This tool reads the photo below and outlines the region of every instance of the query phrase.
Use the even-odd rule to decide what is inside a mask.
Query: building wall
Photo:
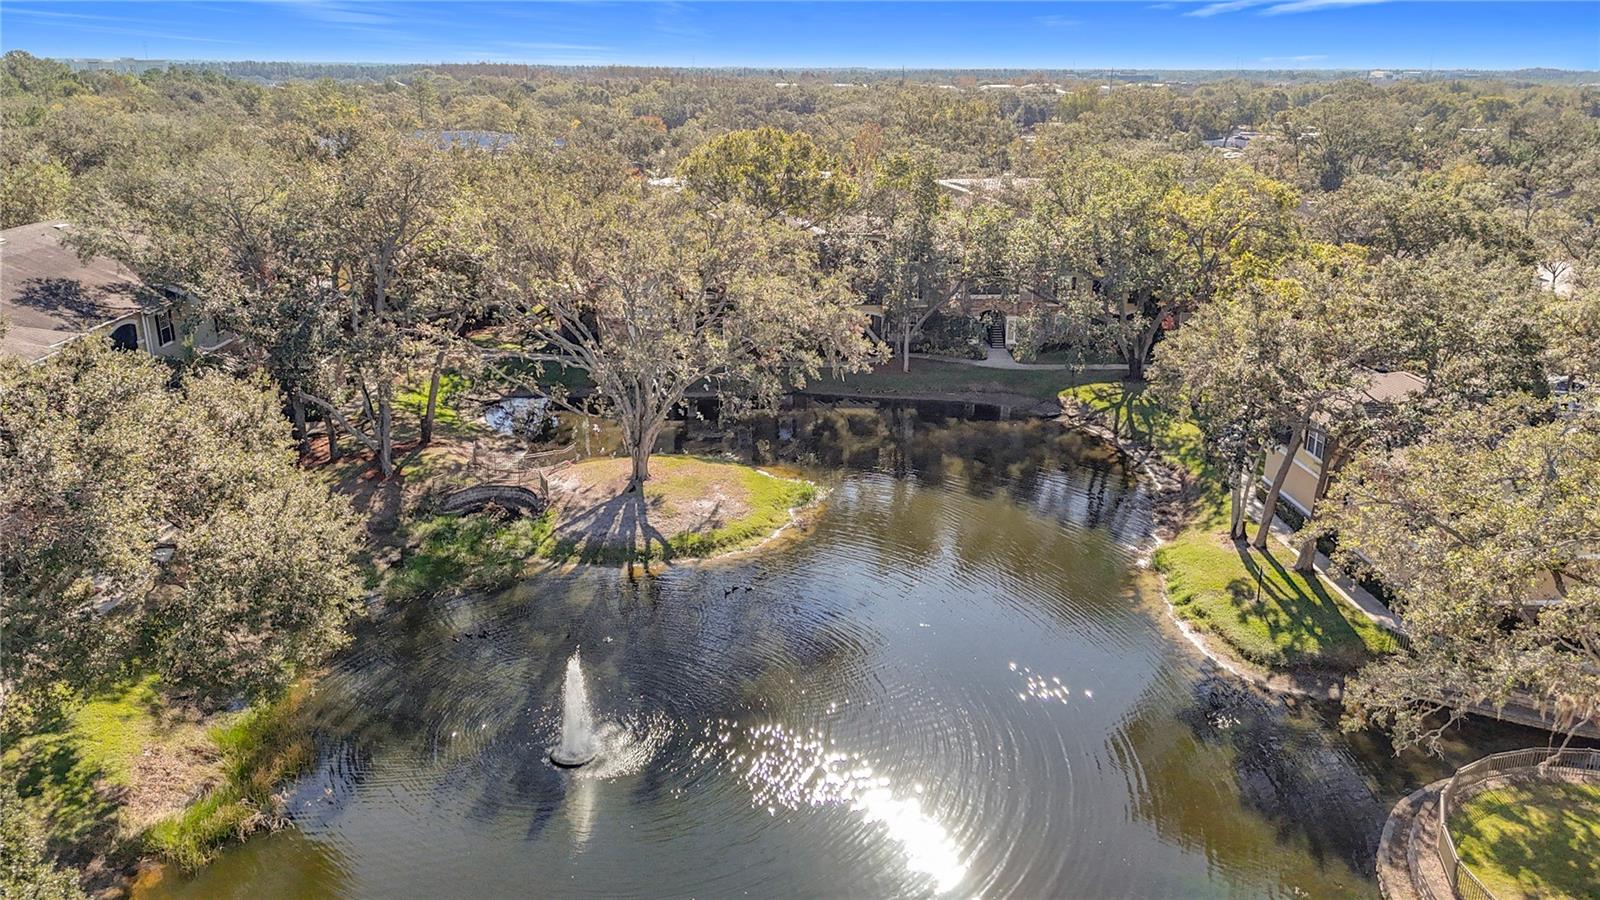
[[[1302,447],[1298,452],[1283,485],[1281,495],[1300,509],[1301,513],[1310,514],[1321,469],[1321,461],[1312,456]],[[1271,451],[1267,454],[1262,477],[1263,483],[1270,487],[1284,461],[1283,447]]]
[[[188,332],[182,318],[173,310],[173,340],[163,345],[159,341],[159,333],[155,315],[139,312],[134,312],[96,326],[88,334],[98,337],[107,338],[124,324],[131,323],[135,325],[139,349],[159,357],[172,358],[182,355],[184,348],[184,337]],[[204,346],[210,346],[218,343],[214,330],[207,326],[203,331],[207,332],[211,339],[209,343],[205,340],[206,334],[196,334],[197,342]]]
[[[137,342],[140,349],[146,349],[149,345],[143,313],[133,312],[98,325],[86,333],[91,336],[109,339],[113,332],[125,324],[131,323],[135,325]]]

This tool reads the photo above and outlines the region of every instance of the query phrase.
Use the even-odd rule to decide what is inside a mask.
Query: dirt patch
[[[653,475],[642,494],[627,491],[631,470],[629,458],[590,460],[569,468],[549,480],[559,506],[555,526],[558,539],[627,544],[626,537],[630,530],[651,533],[667,538],[686,533],[710,532],[751,512],[741,467],[657,460],[652,463]]]
[[[133,765],[129,787],[123,798],[126,825],[133,831],[140,832],[159,821],[179,812],[221,779],[220,755],[214,743],[206,736],[204,728],[185,729],[171,740],[147,746]]]

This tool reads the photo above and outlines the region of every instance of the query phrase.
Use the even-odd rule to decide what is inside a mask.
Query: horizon
[[[17,0],[0,5],[0,48],[60,59],[195,62],[268,62],[364,65],[490,64],[700,69],[917,70],[1320,72],[1386,70],[1506,72],[1533,69],[1581,72],[1600,70],[1600,4],[1566,0],[1513,3],[1494,0],[1183,0],[1179,2],[779,2],[757,3],[599,2],[516,2],[512,0],[306,0],[302,2],[69,2],[65,0]]]

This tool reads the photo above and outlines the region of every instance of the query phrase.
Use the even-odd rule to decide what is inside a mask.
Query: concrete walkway
[[[1104,364],[1086,364],[1080,367],[1068,364],[1029,364],[1018,362],[1008,349],[990,346],[987,350],[987,357],[982,360],[926,354],[912,354],[913,359],[947,362],[976,367],[1012,370],[1053,371],[1078,371],[1115,374],[1126,371],[1126,366],[1120,363]]]
[[[1314,561],[1314,570],[1337,596],[1388,631],[1403,637],[1409,636],[1400,617],[1374,596],[1347,577],[1333,578],[1331,561],[1319,550]],[[1500,707],[1480,703],[1465,708],[1473,714],[1547,731],[1556,730],[1551,719],[1531,697],[1529,702],[1510,702]],[[1293,540],[1293,530],[1278,517],[1274,516],[1271,534],[1282,545],[1298,553],[1299,543]],[[1573,730],[1578,736],[1600,740],[1600,722],[1579,723]],[[1252,497],[1249,515],[1256,522],[1261,521],[1262,505]]]
[[[1334,577],[1332,563],[1322,552],[1318,551],[1313,564],[1314,569],[1344,602],[1357,609],[1373,621],[1393,633],[1403,636],[1407,633],[1399,617],[1383,603],[1348,577]],[[1271,534],[1282,545],[1299,553],[1299,543],[1293,539],[1294,531],[1280,518],[1274,515]],[[1261,521],[1262,505],[1252,497],[1248,516],[1257,522]]]

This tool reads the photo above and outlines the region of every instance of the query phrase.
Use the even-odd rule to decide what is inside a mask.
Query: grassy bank
[[[1095,382],[1069,387],[1059,392],[1060,399],[1075,401],[1101,418],[1104,424],[1125,439],[1153,448],[1170,462],[1184,469],[1208,490],[1222,496],[1206,462],[1202,434],[1195,425],[1173,414],[1151,397],[1142,382]]]
[[[156,678],[148,677],[127,682],[70,706],[33,725],[29,732],[14,739],[8,737],[0,768],[15,785],[25,814],[38,823],[48,854],[70,867],[115,870],[128,865],[143,852],[143,834],[152,824],[180,810],[192,790],[216,777],[215,749],[198,714],[165,704]]]
[[[164,698],[156,676],[135,679],[76,704],[7,745],[0,764],[17,789],[25,813],[40,825],[49,854],[68,865],[112,875],[146,854],[193,867],[204,861],[218,845],[273,820],[272,788],[309,761],[310,746],[292,718],[298,694],[237,713],[202,714]]]
[[[1333,594],[1320,576],[1293,571],[1293,554],[1279,547],[1261,551],[1226,536],[1226,518],[1211,518],[1185,531],[1158,551],[1154,560],[1166,579],[1168,596],[1179,616],[1217,637],[1248,661],[1274,669],[1315,668],[1350,671],[1376,654],[1391,652],[1399,646],[1390,634]]]
[[[540,518],[503,520],[491,515],[434,516],[412,521],[405,526],[403,538],[410,549],[385,590],[390,599],[402,601],[432,594],[450,586],[484,590],[497,588],[515,579],[529,558],[547,553],[552,544],[554,512],[549,510]]]
[[[1337,596],[1318,575],[1294,572],[1292,554],[1274,546],[1263,552],[1228,537],[1228,491],[1207,464],[1200,430],[1155,402],[1138,383],[1104,382],[1076,386],[1062,391],[1062,398],[1078,401],[1126,439],[1150,446],[1192,476],[1198,500],[1188,526],[1156,553],[1154,562],[1165,578],[1168,596],[1180,618],[1217,637],[1240,658],[1273,669],[1314,668],[1348,672],[1376,654],[1391,652],[1398,646],[1393,636]]]
[[[1449,821],[1460,857],[1498,898],[1592,897],[1600,882],[1600,784],[1537,783],[1504,785],[1471,797]]]
[[[221,755],[221,780],[180,813],[156,824],[147,832],[147,848],[166,860],[191,870],[207,862],[220,846],[280,821],[274,791],[283,781],[305,770],[314,758],[311,737],[299,718],[307,687],[300,686],[269,702],[259,704],[211,729],[211,736]]]
[[[746,465],[696,457],[657,455],[650,462],[652,475],[641,494],[626,492],[630,460],[613,458],[589,460],[565,469],[552,478],[559,504],[536,519],[503,519],[492,515],[432,516],[413,521],[404,529],[408,551],[385,589],[390,599],[405,600],[453,588],[491,590],[511,583],[534,558],[559,562],[618,563],[680,558],[701,558],[742,549],[765,539],[790,521],[791,510],[811,502],[816,487],[802,480],[776,476]]]

